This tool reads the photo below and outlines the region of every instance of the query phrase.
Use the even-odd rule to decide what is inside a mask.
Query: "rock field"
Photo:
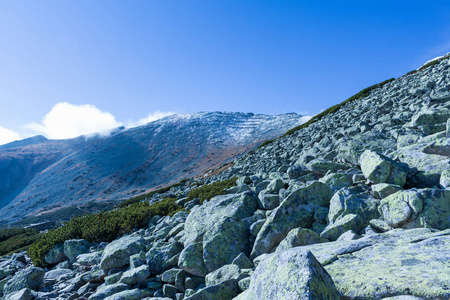
[[[227,194],[214,197],[201,205],[185,201],[190,188],[178,187],[167,192],[176,196],[189,210],[176,213],[173,217],[153,217],[147,227],[121,237],[110,243],[90,244],[83,240],[69,240],[50,251],[46,259],[54,268],[45,269],[34,267],[23,252],[0,260],[0,287],[5,299],[90,299],[94,300],[143,299],[150,300],[245,299],[450,299],[450,58],[439,63],[416,73],[392,81],[372,91],[368,97],[349,103],[306,128],[276,140],[237,159],[232,167],[206,179],[198,178],[209,183],[237,176],[236,186],[229,189]]]

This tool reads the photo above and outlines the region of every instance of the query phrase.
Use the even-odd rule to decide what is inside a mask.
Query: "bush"
[[[237,176],[232,178],[221,181],[216,182],[193,189],[187,194],[188,200],[192,200],[196,198],[200,198],[200,204],[203,204],[204,200],[209,200],[215,196],[220,195],[226,194],[225,190],[231,187],[236,185]]]
[[[157,193],[159,194],[168,192],[171,188],[178,187],[184,185],[187,181],[187,179],[184,179],[179,182],[175,184],[165,187],[159,189],[142,195],[135,197],[129,199],[124,201],[117,205],[118,208],[126,207],[127,206],[134,203],[137,203],[148,198],[150,198]]]
[[[56,245],[70,239],[84,239],[90,242],[110,242],[116,238],[137,228],[141,228],[147,226],[147,222],[154,215],[171,216],[183,208],[175,203],[176,198],[166,198],[151,205],[147,202],[141,202],[132,204],[126,207],[100,213],[91,214],[75,217],[58,228],[49,231],[41,236],[40,239],[33,243],[28,250],[28,254],[35,265],[42,267],[47,266],[44,260],[46,254]]]
[[[39,238],[39,231],[35,229],[15,228],[11,229],[6,229],[0,230],[0,256],[11,253],[20,251],[30,245]]]

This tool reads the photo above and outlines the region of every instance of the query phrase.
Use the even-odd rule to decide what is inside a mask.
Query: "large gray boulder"
[[[310,251],[300,250],[302,248],[294,248],[294,249],[278,252],[267,256],[260,261],[251,278],[250,284],[247,290],[236,298],[240,300],[279,299],[310,299],[339,300],[340,297],[331,277]]]
[[[200,277],[204,277],[208,272],[204,263],[203,256],[203,242],[194,243],[184,248],[179,257],[178,262],[178,266],[183,270],[192,275]]]
[[[285,250],[296,247],[326,242],[329,241],[319,236],[320,235],[312,230],[304,228],[297,228],[291,230],[287,235],[285,239],[282,240],[276,249],[277,253],[279,251]]]
[[[380,204],[380,209],[384,219],[388,225],[395,228],[398,227],[408,228],[429,227],[443,230],[450,227],[450,190],[432,189],[425,189],[421,190],[414,190],[400,191],[382,200]]]
[[[264,253],[268,253],[279,243],[284,239],[290,230],[301,227],[308,228],[312,225],[314,216],[315,208],[319,206],[329,206],[330,200],[333,194],[332,190],[325,184],[315,181],[306,186],[295,190],[284,199],[281,204],[277,207],[265,222],[257,234],[250,257],[254,258]]]
[[[237,296],[240,291],[239,289],[233,280],[229,280],[220,283],[216,285],[209,286],[201,289],[192,295],[183,299],[185,300],[230,300]]]
[[[131,286],[138,284],[145,280],[146,278],[150,276],[150,273],[149,268],[146,264],[141,266],[133,269],[128,270],[124,272],[119,282],[124,283]]]
[[[89,252],[90,243],[83,239],[73,239],[71,240],[66,240],[64,243],[64,253],[67,258],[69,258],[70,262],[74,262],[76,259],[78,255]]]
[[[126,266],[129,264],[129,257],[140,252],[145,250],[144,241],[141,237],[131,236],[125,236],[108,244],[104,250],[100,264],[100,267],[105,270],[115,268]]]
[[[52,265],[57,264],[66,259],[67,258],[65,254],[64,253],[64,244],[58,244],[54,246],[54,248],[49,251],[46,255],[44,259],[46,263]]]
[[[314,210],[311,206],[303,205],[297,205],[291,202],[287,199],[285,199],[278,208],[276,208],[266,221],[258,233],[255,240],[250,256],[252,259],[264,253],[270,252],[275,246],[283,240],[291,229],[298,227],[308,227],[313,223]]]
[[[320,235],[323,238],[330,240],[336,240],[344,233],[350,230],[358,233],[361,232],[365,225],[368,221],[363,220],[359,215],[353,214],[346,214],[346,215],[334,222],[327,225]]]
[[[253,192],[246,192],[238,194],[226,195],[217,196],[200,206],[194,208],[186,219],[185,227],[184,244],[186,246],[196,242],[201,242],[206,231],[213,226],[224,219],[229,218],[240,220],[253,215],[258,205],[258,196]]]
[[[105,298],[105,300],[140,300],[142,297],[142,293],[140,289],[133,289],[131,290],[125,290],[112,295]]]
[[[226,264],[232,263],[233,259],[242,252],[249,254],[250,249],[249,238],[249,232],[248,230],[241,221],[231,218],[226,218],[210,227],[206,232],[204,236],[203,249],[203,259],[208,272],[211,272]]]
[[[403,186],[406,182],[407,173],[405,169],[398,163],[386,157],[375,152],[370,150],[366,150],[361,154],[360,161],[361,165],[361,169],[363,173],[367,179],[374,183],[389,183],[398,185]]]
[[[160,274],[174,266],[178,260],[175,261],[173,266],[170,264],[173,257],[179,254],[183,249],[183,245],[177,241],[173,243],[169,242],[167,243],[161,243],[155,244],[146,254],[147,262],[151,274]]]
[[[428,299],[446,299],[450,296],[448,288],[450,269],[450,230],[440,231],[427,228],[419,228],[409,230],[395,229],[385,233],[368,235],[357,240],[332,242],[294,248],[286,251],[310,250],[331,276],[341,296],[347,299],[380,299],[393,295],[403,295],[407,294]],[[262,255],[260,259],[265,259]]]
[[[102,285],[99,287],[97,289],[89,298],[89,300],[102,300],[110,296],[120,292],[128,289],[128,285],[123,283],[118,283],[116,284],[106,285]]]
[[[427,154],[422,151],[425,145],[423,144],[415,144],[410,146],[402,148],[390,154],[390,158],[396,158],[408,165],[411,170],[412,175],[407,184],[411,187],[422,188],[438,187],[442,172],[448,169],[450,164],[450,158],[435,154]]]
[[[5,285],[3,290],[5,295],[14,292],[27,288],[34,290],[37,290],[44,280],[45,272],[43,269],[35,267],[30,267],[16,273]]]

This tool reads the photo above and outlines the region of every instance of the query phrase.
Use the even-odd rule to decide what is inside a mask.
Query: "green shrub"
[[[159,189],[145,194],[134,197],[124,201],[117,205],[118,208],[126,207],[127,206],[134,203],[137,203],[147,198],[151,198],[153,196],[157,193],[159,194],[167,192],[172,188],[182,186],[189,180],[185,179],[184,179],[179,182],[175,184],[165,187]]]
[[[46,233],[41,235],[40,239],[33,243],[28,250],[28,254],[36,266],[47,266],[44,260],[46,254],[57,244],[62,243],[66,240],[71,239],[84,239],[90,242],[110,242],[116,238],[137,228],[141,228],[146,226],[148,221],[154,215],[171,216],[183,208],[176,204],[176,198],[166,198],[151,205],[147,202],[142,202],[134,203],[128,206],[105,212],[85,215],[73,218],[58,228],[50,230]]]
[[[200,198],[200,204],[203,204],[204,201],[210,199],[215,196],[224,194],[227,192],[224,190],[236,185],[237,176],[232,178],[221,181],[216,182],[193,189],[187,194],[188,200],[192,200],[196,198]]]
[[[6,229],[0,230],[0,256],[3,255],[12,253],[17,252],[22,250],[31,244],[38,239],[39,235],[39,231],[35,229],[14,228],[12,229]]]

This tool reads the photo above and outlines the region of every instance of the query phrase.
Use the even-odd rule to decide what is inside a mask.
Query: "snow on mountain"
[[[10,221],[92,201],[103,201],[124,199],[185,178],[198,175],[254,148],[265,140],[272,139],[305,121],[305,117],[293,113],[273,116],[244,113],[218,112],[201,112],[199,113],[174,115],[137,127],[126,129],[121,128],[114,131],[109,136],[95,135],[65,140],[49,140],[39,137],[4,145],[0,149],[0,219]]]

